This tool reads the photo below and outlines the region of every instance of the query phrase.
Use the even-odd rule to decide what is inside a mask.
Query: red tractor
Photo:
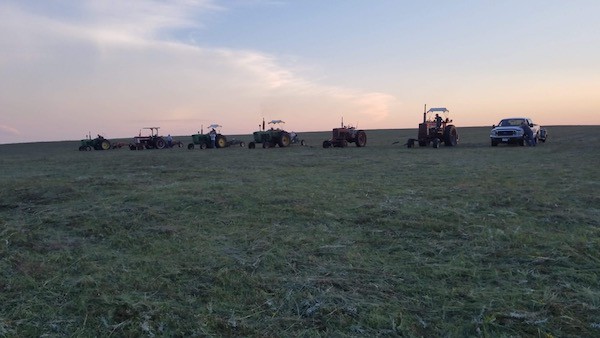
[[[424,147],[430,144],[435,148],[438,148],[442,141],[447,146],[455,146],[458,144],[459,136],[455,126],[451,124],[452,120],[447,117],[448,111],[446,108],[432,108],[427,111],[425,106],[423,117],[423,122],[419,124],[418,137],[417,139],[409,139],[406,144],[408,148],[414,147],[414,143],[418,142],[419,146]],[[442,113],[447,116],[443,118],[438,114]]]
[[[145,129],[150,130],[150,135],[142,136],[140,131],[139,135],[134,137],[134,143],[130,144],[129,146],[131,150],[156,149],[163,149],[167,146],[167,142],[162,137],[158,135],[158,129],[161,127],[146,127]]]
[[[366,146],[367,140],[367,136],[364,130],[358,130],[353,127],[344,125],[342,119],[341,128],[334,128],[332,131],[332,139],[323,141],[323,148],[338,147],[344,147],[348,146],[348,143],[354,143],[358,147],[362,147]]]

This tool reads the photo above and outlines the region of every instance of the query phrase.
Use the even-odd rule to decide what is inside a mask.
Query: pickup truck
[[[508,143],[506,144],[515,143],[523,146],[525,143],[524,132],[521,126],[524,121],[532,130],[535,139],[545,143],[547,136],[547,131],[536,124],[534,124],[530,118],[518,117],[516,118],[510,118],[502,119],[499,124],[493,126],[490,134],[491,146],[496,146],[501,143]]]

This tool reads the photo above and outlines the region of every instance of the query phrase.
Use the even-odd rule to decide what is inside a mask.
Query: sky
[[[422,119],[423,107],[446,107],[457,128],[469,126],[490,126],[504,117],[525,116],[542,125],[600,125],[600,0],[419,0],[227,0],[0,0],[0,143],[76,140],[99,133],[110,139],[137,136],[144,127],[159,127],[162,135],[191,135],[211,124],[220,124],[222,134],[251,134],[263,120],[284,119],[286,131],[327,131],[344,123],[363,129],[415,128]]]

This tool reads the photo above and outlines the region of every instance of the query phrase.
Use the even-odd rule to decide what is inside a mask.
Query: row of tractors
[[[426,105],[423,114],[423,122],[419,124],[417,139],[410,138],[405,145],[410,149],[417,144],[422,147],[431,145],[435,148],[439,147],[443,142],[445,146],[454,146],[458,144],[459,136],[457,130],[447,115],[449,111],[445,108],[432,108],[427,110]],[[159,127],[146,127],[150,131],[149,135],[142,136],[140,131],[139,135],[133,138],[133,143],[112,143],[100,135],[93,139],[89,135],[86,139],[81,140],[80,151],[91,150],[105,150],[119,148],[126,146],[132,150],[155,149],[160,149],[183,146],[183,142],[171,140],[170,134],[167,138],[159,135]],[[306,145],[305,141],[299,138],[295,132],[289,132],[278,126],[286,122],[279,120],[273,120],[267,123],[274,125],[267,129],[264,119],[258,130],[253,133],[253,141],[249,142],[248,149],[254,149],[259,143],[263,148],[280,147],[287,147],[293,144]],[[191,150],[195,149],[222,148],[233,146],[245,147],[245,142],[234,139],[228,141],[226,136],[217,131],[221,126],[217,124],[209,125],[210,132],[204,134],[203,129],[196,134],[192,135],[192,142],[186,147]],[[352,143],[357,147],[365,147],[367,143],[367,135],[365,131],[344,125],[343,118],[341,126],[332,130],[332,137],[322,142],[322,148],[345,147]],[[444,113],[445,119],[439,115]]]

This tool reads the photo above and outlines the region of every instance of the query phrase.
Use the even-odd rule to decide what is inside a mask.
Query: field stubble
[[[597,127],[553,127],[548,142],[537,147],[489,147],[486,128],[461,128],[461,144],[454,148],[406,148],[401,146],[416,130],[369,130],[366,148],[321,149],[326,133],[304,134],[311,147],[253,149],[133,151],[123,150],[79,152],[74,142],[0,145],[0,336],[91,335],[137,336],[141,335],[332,336],[396,335],[413,336],[590,336],[600,335],[599,234],[599,168]]]

